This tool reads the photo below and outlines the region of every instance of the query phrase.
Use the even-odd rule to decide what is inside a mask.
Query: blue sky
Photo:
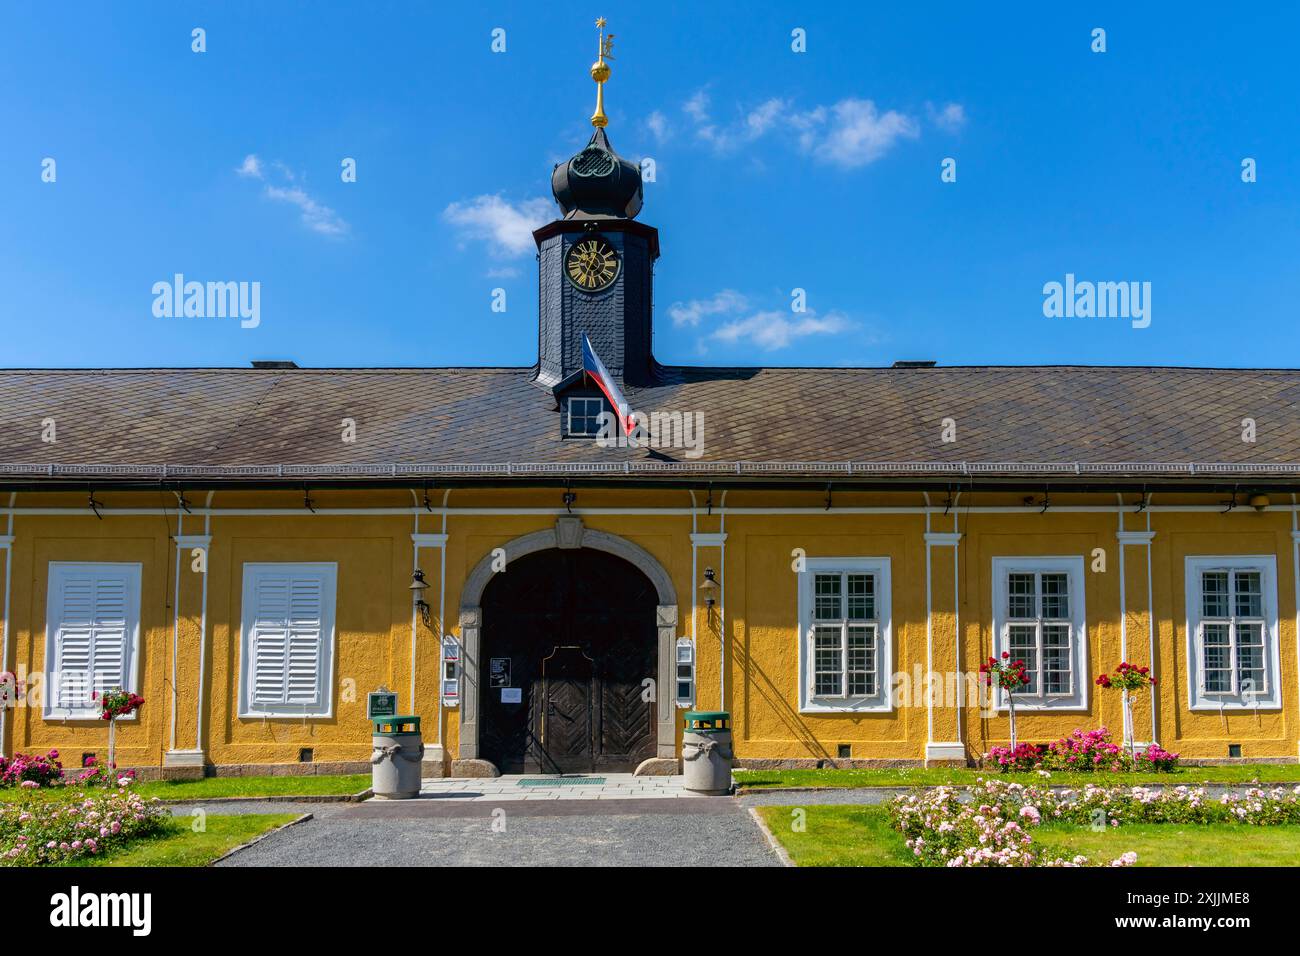
[[[669,364],[886,365],[899,358],[949,363],[1293,366],[1300,337],[1300,124],[1296,123],[1295,8],[1131,5],[1023,5],[992,14],[975,5],[778,4],[599,4],[594,6],[271,3],[5,4],[0,21],[0,367],[217,366],[288,357],[308,366],[530,365],[536,354],[536,274],[528,228],[551,216],[549,171],[589,137],[596,14],[617,34],[607,100],[610,139],[623,156],[656,161],[640,220],[660,228],[655,352]],[[152,286],[180,272],[190,280],[260,282],[260,325],[244,330],[236,319],[154,317]],[[1127,318],[1045,318],[1043,286],[1070,273],[1082,280],[1150,282],[1151,326],[1136,330]],[[806,289],[808,312],[790,312],[793,288]],[[1256,159],[1258,182],[1242,183],[1242,158]],[[357,182],[340,181],[343,158],[357,160]],[[957,160],[957,182],[940,182],[943,159]],[[507,312],[492,312],[492,289],[506,289]],[[806,30],[807,53],[792,52],[792,29]],[[206,30],[206,53],[191,51],[193,27]],[[1095,27],[1106,29],[1106,53],[1090,51]],[[505,29],[506,52],[492,53],[492,30]],[[56,182],[41,182],[44,158],[55,159]]]

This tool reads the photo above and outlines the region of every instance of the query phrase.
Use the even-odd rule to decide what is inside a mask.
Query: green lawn
[[[351,775],[275,776],[241,777],[209,777],[193,781],[161,781],[137,784],[137,788],[144,796],[174,799],[301,795],[346,795],[358,793],[371,788],[371,774]]]
[[[1127,825],[1097,833],[1082,827],[1054,824],[1031,831],[1037,850],[1057,856],[1087,855],[1095,861],[1108,861],[1131,849],[1138,854],[1138,866],[1300,866],[1300,826],[1253,827],[1239,824],[1188,825],[1172,824]],[[913,866],[913,856],[905,849],[903,836],[890,827],[887,808],[880,806],[827,805],[806,807],[803,832],[792,828],[797,819],[791,807],[765,807],[758,810],[769,828],[798,866]]]
[[[906,787],[929,785],[971,785],[980,777],[993,777],[1026,783],[1038,783],[1044,780],[1035,773],[1001,774],[995,771],[964,768],[909,768],[887,769],[806,769],[767,771],[734,770],[734,776],[740,786],[754,790],[773,788],[806,787],[837,788],[893,786]],[[1170,773],[1052,773],[1051,783],[1055,785],[1079,785],[1091,782],[1101,785],[1149,784],[1192,785],[1211,783],[1249,783],[1257,780],[1265,784],[1280,782],[1300,782],[1300,763],[1219,766],[1215,767],[1192,767]]]
[[[160,833],[133,842],[117,851],[64,864],[70,866],[143,867],[187,867],[206,866],[230,850],[251,840],[258,835],[296,819],[297,814],[269,814],[221,816],[209,814],[204,821],[205,831],[195,833],[192,828],[193,819],[187,816],[174,817],[168,820]]]
[[[801,808],[785,807],[763,807],[757,809],[768,827],[798,866],[869,866],[880,867],[913,865],[913,856],[904,845],[903,837],[891,828],[887,812],[880,806],[826,805]],[[801,818],[794,812],[801,809],[806,815]],[[802,824],[802,832],[794,828]]]
[[[350,775],[228,777],[209,777],[193,781],[159,781],[134,784],[133,788],[145,797],[158,797],[165,800],[178,799],[233,797],[345,795],[364,791],[371,786],[370,774]],[[73,799],[84,793],[78,787],[26,790],[15,788],[0,789],[0,803],[25,799]]]
[[[1052,825],[1033,830],[1034,843],[1053,856],[1070,857],[1080,853],[1092,859],[1110,861],[1130,849],[1138,853],[1138,866],[1220,866],[1243,867],[1266,866],[1300,866],[1300,826],[1293,825],[1260,827],[1238,824],[1187,825],[1181,824],[1132,824],[1098,832],[1086,828]]]

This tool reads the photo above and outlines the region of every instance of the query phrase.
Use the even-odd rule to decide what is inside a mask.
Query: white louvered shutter
[[[287,638],[287,662],[286,703],[311,707],[320,705],[323,623],[322,581],[317,577],[295,577],[290,581]]]
[[[250,656],[248,709],[253,713],[274,714],[321,713],[328,709],[327,693],[329,646],[332,636],[333,589],[333,567],[256,565],[247,568],[246,599],[252,602],[248,639]]]
[[[264,573],[259,575],[255,587],[254,627],[251,639],[252,655],[252,702],[260,706],[273,706],[285,703],[288,633],[287,629],[289,581],[287,576]]]
[[[120,687],[128,690],[130,661],[138,623],[136,619],[139,595],[139,567],[134,565],[87,565],[53,564],[51,572],[50,628],[52,632],[53,669],[57,674],[54,705],[58,710],[92,716],[99,713],[91,695]]]

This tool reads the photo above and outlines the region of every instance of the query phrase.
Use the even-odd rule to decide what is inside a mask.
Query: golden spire
[[[592,79],[597,83],[597,97],[596,108],[590,120],[593,127],[602,128],[608,125],[608,119],[604,111],[603,100],[603,86],[610,76],[610,67],[605,61],[614,59],[611,53],[612,44],[616,34],[611,33],[606,35],[604,31],[606,24],[605,18],[601,17],[594,22],[599,31],[598,50],[598,59],[590,68]]]

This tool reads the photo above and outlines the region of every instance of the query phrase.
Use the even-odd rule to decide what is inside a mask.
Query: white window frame
[[[600,433],[600,415],[605,409],[604,400],[598,396],[570,396],[566,401],[565,409],[566,419],[565,435],[570,437],[593,438],[598,437]],[[596,423],[596,430],[591,432],[576,432],[573,427],[575,402],[595,402],[598,407],[594,416]],[[593,417],[585,414],[580,417]]]
[[[1211,556],[1197,555],[1185,557],[1186,643],[1188,658],[1188,705],[1192,711],[1257,710],[1281,710],[1280,653],[1275,555],[1251,555]],[[1259,571],[1261,579],[1261,609],[1263,613],[1264,665],[1268,693],[1256,693],[1251,703],[1245,702],[1239,692],[1229,694],[1207,693],[1201,690],[1203,683],[1203,664],[1200,632],[1202,622],[1202,574],[1207,571]],[[1234,688],[1238,681],[1235,649],[1236,615],[1232,603],[1234,596],[1230,584],[1228,598],[1231,615],[1230,649]]]
[[[804,713],[881,713],[893,711],[893,656],[890,558],[883,557],[836,558],[837,557],[806,558],[805,570],[798,575],[798,650],[799,712]],[[815,574],[829,572],[873,575],[876,607],[878,688],[876,693],[868,697],[830,697],[813,695],[811,681],[813,658],[814,609],[815,605],[814,584]],[[840,596],[847,603],[848,594]]]
[[[1008,557],[992,558],[993,618],[992,627],[994,656],[1000,660],[1004,650],[1014,652],[1009,646],[1008,631],[1011,623],[1022,623],[1021,619],[1010,620],[1008,610],[1008,578],[1011,573],[1066,573],[1069,590],[1069,621],[1071,629],[1072,692],[1067,695],[1045,695],[1032,697],[1016,693],[1015,701],[1017,712],[1066,711],[1087,711],[1090,681],[1088,671],[1088,646],[1084,562],[1083,556],[1050,556]],[[1006,690],[996,688],[997,707],[1001,712],[1009,709]],[[1042,661],[1041,622],[1039,628],[1039,667]],[[1036,620],[1041,621],[1041,606],[1035,606]]]
[[[336,627],[337,564],[332,562],[245,562],[243,568],[241,610],[239,718],[298,718],[331,719],[333,714],[337,634]],[[320,671],[323,708],[311,711],[304,705],[283,704],[270,707],[252,704],[253,670],[251,639],[255,622],[253,597],[258,576],[262,574],[285,573],[318,574],[323,578],[321,616],[322,635]]]
[[[60,707],[55,704],[58,688],[57,632],[56,617],[61,624],[61,612],[58,606],[63,582],[69,576],[87,573],[118,573],[126,578],[126,618],[131,625],[127,630],[127,645],[124,649],[123,674],[129,685],[124,690],[139,693],[140,623],[142,564],[137,562],[74,562],[52,561],[48,564],[47,587],[46,632],[44,664],[46,688],[43,717],[48,720],[100,720],[103,707],[92,705],[85,708]],[[134,722],[137,718],[137,712],[127,717],[119,718],[119,722]]]

